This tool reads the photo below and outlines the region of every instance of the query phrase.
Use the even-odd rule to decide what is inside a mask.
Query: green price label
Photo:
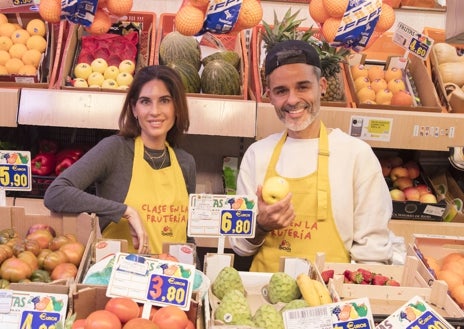
[[[250,210],[223,210],[221,213],[221,220],[220,231],[221,235],[249,235],[252,230],[252,226],[253,212]]]

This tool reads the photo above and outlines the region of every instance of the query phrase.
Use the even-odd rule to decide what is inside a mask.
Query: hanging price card
[[[0,188],[4,188],[6,190],[18,190],[29,191],[32,189],[31,178],[31,167],[30,152],[26,151],[16,151],[0,150]]]
[[[117,253],[114,257],[112,270],[109,284],[106,293],[108,297],[118,297],[125,296],[133,299],[141,303],[149,303],[158,306],[174,305],[184,310],[189,310],[195,271],[194,265],[181,263],[153,258],[134,254],[122,253]]]
[[[230,236],[253,237],[255,233],[256,202],[255,197],[231,195],[197,194],[190,194],[189,209],[188,232],[189,236],[217,237],[222,236]]]
[[[434,41],[429,37],[417,31],[403,23],[399,22],[393,36],[393,41],[399,45],[407,51],[424,60],[427,58],[431,50]]]

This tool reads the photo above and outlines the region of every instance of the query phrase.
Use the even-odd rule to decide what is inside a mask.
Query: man
[[[268,52],[265,61],[265,73],[267,81],[267,93],[279,119],[285,124],[286,130],[256,142],[247,149],[241,164],[237,185],[237,194],[258,194],[258,212],[255,238],[231,238],[232,249],[240,256],[254,256],[250,271],[278,272],[280,256],[302,257],[314,260],[316,252],[324,252],[327,262],[357,262],[390,263],[392,258],[392,235],[387,226],[392,213],[391,198],[377,158],[368,144],[337,129],[327,129],[319,118],[320,95],[326,91],[327,81],[321,75],[319,55],[308,42],[292,40],[279,43]],[[262,183],[271,176],[282,176],[290,183],[290,193],[279,202],[269,205],[264,202],[262,196]]]

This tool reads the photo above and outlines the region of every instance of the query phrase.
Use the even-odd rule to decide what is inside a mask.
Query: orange
[[[437,274],[437,278],[438,280],[442,280],[446,282],[448,286],[448,290],[451,291],[457,286],[461,285],[464,283],[462,278],[456,273],[452,271],[448,270],[440,270]]]
[[[391,101],[391,105],[399,106],[403,106],[408,107],[413,105],[413,101],[412,97],[410,93],[404,90],[402,91],[396,92],[393,96]]]
[[[19,43],[12,45],[9,50],[9,53],[12,58],[16,58],[21,59],[23,55],[27,50],[27,49],[26,45]]]
[[[122,16],[126,15],[131,11],[133,4],[133,0],[107,0],[106,3],[106,7],[110,13],[116,16]]]
[[[341,18],[344,14],[348,6],[349,1],[347,0],[323,0],[322,2],[325,9],[330,16],[334,18]]]
[[[98,0],[98,4],[97,8],[106,8],[107,2],[107,0]]]
[[[363,88],[364,87],[369,86],[371,84],[368,78],[363,76],[361,76],[354,80],[354,82],[355,90],[359,90]]]
[[[47,42],[45,38],[39,35],[33,35],[27,40],[26,44],[28,49],[36,49],[42,53],[45,52],[45,51],[47,47]]]
[[[444,263],[441,268],[441,270],[449,270],[456,273],[457,274],[463,279],[463,284],[464,282],[464,263],[458,260],[459,261],[448,262]]]
[[[94,34],[104,34],[108,32],[112,24],[110,16],[102,9],[97,9],[92,24],[88,27],[86,29],[89,33]]]
[[[318,23],[324,23],[330,16],[330,15],[326,10],[323,4],[323,0],[311,0],[309,4],[309,13],[313,20]]]
[[[441,267],[437,260],[434,258],[430,256],[424,256],[424,258],[429,268],[434,272],[436,278],[437,273],[440,271]],[[393,95],[392,101],[392,105],[398,105],[393,102],[395,97],[399,97],[398,95],[404,94],[402,93],[398,93],[395,95]]]
[[[29,32],[26,30],[21,28],[14,31],[10,37],[14,44],[15,43],[21,43],[26,44],[26,43],[30,36]]]
[[[376,92],[375,102],[378,104],[386,105],[390,105],[393,94],[389,89],[383,89]]]
[[[21,59],[25,65],[32,65],[36,67],[40,64],[40,59],[41,61],[42,54],[39,50],[35,49],[28,49],[23,55],[21,58]]]
[[[383,3],[382,2],[381,12],[377,23],[375,27],[376,31],[380,32],[384,32],[388,30],[394,25],[395,21],[395,13],[392,7],[387,4]]]
[[[354,65],[350,67],[351,75],[352,73],[353,80],[355,80],[359,77],[367,77],[368,79],[368,69],[362,64],[358,64],[360,65]]]
[[[261,22],[263,15],[263,10],[261,5],[259,1],[255,0],[246,0],[248,1],[243,1],[236,23],[241,26],[245,29],[247,28],[251,28],[255,26]]]
[[[4,65],[11,57],[11,56],[8,51],[4,50],[0,50],[0,65]]]
[[[180,33],[187,36],[193,36],[198,33],[202,29],[205,17],[204,12],[199,8],[188,4],[181,7],[177,13],[174,21],[176,30]]]
[[[135,318],[131,320],[124,324],[123,329],[159,329],[159,327],[154,323],[151,320],[142,318]]]
[[[464,309],[464,285],[462,284],[454,287],[450,292],[450,293],[452,297],[460,307]]]
[[[27,23],[26,28],[30,35],[36,35],[45,36],[46,30],[46,26],[44,21],[40,19],[33,19]]]
[[[458,261],[463,258],[464,258],[464,255],[461,253],[457,252],[453,252],[444,257],[442,261],[442,265],[443,265],[449,262],[453,262]]]
[[[334,41],[336,35],[342,19],[336,18],[331,17],[326,20],[325,21],[322,26],[321,31],[324,38],[329,43]]]
[[[378,90],[379,91],[387,88],[387,82],[383,79],[376,79],[371,82],[371,86],[377,94]]]
[[[398,79],[402,79],[402,75],[403,75],[402,69],[401,69],[394,67],[389,67],[385,72],[385,79],[388,83],[391,80]]]
[[[393,79],[387,82],[387,88],[391,90],[394,94],[402,90],[406,90],[406,86],[403,80],[401,79]]]
[[[384,77],[384,71],[383,66],[377,65],[373,65],[375,66],[369,66],[368,69],[368,77],[371,82],[377,79],[383,79]]]
[[[8,51],[13,44],[12,40],[9,37],[5,36],[0,36],[0,50],[4,50]]]
[[[188,3],[191,4],[191,5],[201,9],[206,10],[206,8],[208,5],[210,1],[208,0],[189,0]]]
[[[0,75],[9,75],[8,71],[4,65],[0,65]]]
[[[10,58],[5,64],[5,66],[8,72],[8,74],[17,74],[22,66],[24,65],[22,61],[18,58]]]
[[[8,18],[5,14],[1,13],[0,14],[0,24],[5,23],[9,22],[8,21]]]
[[[369,86],[361,88],[361,89],[356,93],[358,97],[360,103],[364,103],[369,100],[371,101],[375,101],[376,99],[376,94],[374,90]]]
[[[15,24],[7,22],[8,23],[4,23],[0,24],[0,36],[5,36],[10,37],[17,28]]]
[[[21,75],[25,75],[32,76],[36,75],[37,71],[37,69],[35,66],[28,64],[29,65],[24,65],[19,69],[18,74]]]
[[[50,23],[59,23],[61,19],[61,0],[41,0],[39,6],[39,13],[42,18],[46,21]]]

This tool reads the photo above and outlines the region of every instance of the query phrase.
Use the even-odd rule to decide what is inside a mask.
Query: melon
[[[241,95],[241,82],[240,75],[233,65],[223,60],[213,60],[204,66],[201,76],[201,85],[202,93],[208,94],[227,95]]]
[[[194,66],[198,71],[201,66],[201,51],[199,43],[196,38],[190,36],[186,36],[176,31],[174,31],[169,33],[161,40],[159,50],[159,60],[160,64],[166,65],[170,63],[176,63],[184,61],[188,62]]]
[[[191,64],[187,62],[178,62],[176,63],[170,63],[167,65],[176,71],[179,75],[185,88],[185,92],[190,93],[200,93],[201,89],[201,84],[200,75],[197,69]]]
[[[234,66],[237,70],[240,70],[240,57],[238,53],[234,51],[228,50],[224,51],[219,51],[211,54],[202,59],[202,63],[204,66],[209,62],[213,60],[220,59],[224,60],[228,62]]]

